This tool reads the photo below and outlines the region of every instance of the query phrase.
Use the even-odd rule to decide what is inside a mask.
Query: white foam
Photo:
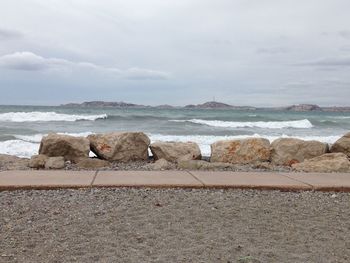
[[[28,158],[32,156],[33,155],[38,154],[39,144],[35,143],[27,142],[20,140],[7,140],[9,141],[4,141],[0,142],[0,154],[4,154],[13,155],[24,158]]]
[[[265,121],[251,122],[235,122],[229,121],[209,120],[195,119],[192,119],[188,120],[172,120],[170,121],[177,122],[190,122],[214,127],[227,128],[258,128],[273,129],[292,128],[305,129],[312,128],[313,126],[311,122],[307,119],[290,121],[271,121],[263,122]]]
[[[107,114],[95,115],[75,115],[65,114],[53,112],[10,112],[6,113],[1,113],[0,116],[0,121],[7,122],[40,122],[59,121],[63,121],[72,122],[80,120],[88,120],[93,121],[97,119],[102,119],[107,118]]]

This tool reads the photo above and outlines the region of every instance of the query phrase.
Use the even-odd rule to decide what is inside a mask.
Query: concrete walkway
[[[103,187],[143,187],[174,188],[178,187],[185,188],[229,188],[252,189],[277,190],[290,191],[312,190],[321,191],[337,191],[350,192],[350,173],[325,174],[305,173],[236,172],[193,171],[94,171],[30,170],[25,171],[4,171],[0,172],[0,190],[39,189],[80,188]]]

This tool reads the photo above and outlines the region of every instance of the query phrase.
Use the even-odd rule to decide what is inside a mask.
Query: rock
[[[179,169],[190,170],[217,170],[230,168],[234,167],[233,165],[229,163],[213,162],[209,162],[201,160],[180,160],[177,165]]]
[[[349,158],[350,156],[350,132],[346,134],[334,143],[331,148],[331,152],[340,152],[346,154]]]
[[[146,165],[146,168],[153,170],[168,170],[174,168],[174,164],[171,163],[164,159],[160,159],[158,160],[157,160],[153,163]]]
[[[66,135],[60,135],[52,133],[42,138],[39,150],[39,154],[43,154],[50,157],[54,157],[63,156],[67,160],[73,161],[79,158],[84,157],[89,157],[90,148],[90,144],[88,139],[83,137],[77,137]]]
[[[28,169],[29,167],[29,159],[25,158],[22,158],[15,156],[3,154],[0,154],[0,170],[19,170]]]
[[[107,161],[96,158],[81,158],[77,160],[76,164],[78,168],[87,169],[97,169],[101,168],[110,167],[111,165],[112,164]]]
[[[63,169],[65,166],[65,158],[63,156],[60,156],[56,157],[49,157],[46,162],[45,164],[45,168],[48,169]]]
[[[155,142],[150,145],[151,152],[156,160],[160,159],[164,159],[170,162],[176,162],[180,160],[192,160],[201,159],[201,152],[199,147],[197,143],[191,142]]]
[[[29,162],[29,167],[37,169],[45,168],[45,164],[48,158],[48,156],[41,154],[37,155],[32,156]]]
[[[281,138],[272,142],[271,147],[271,160],[272,164],[277,165],[291,166],[296,163],[303,162],[304,160],[313,158],[324,154],[328,152],[328,144],[315,141],[304,141],[299,139],[291,138]]]
[[[128,162],[132,161],[147,160],[148,158],[148,147],[150,143],[150,140],[147,135],[141,132],[111,132],[113,133],[101,134],[96,134],[88,136],[90,143],[91,150],[100,158],[105,160],[112,161]]]
[[[211,153],[210,162],[218,162],[238,164],[248,164],[267,161],[270,159],[270,144],[267,139],[257,138],[249,138],[251,139],[237,140],[225,140],[216,142],[211,145]]]
[[[326,173],[337,172],[350,172],[350,162],[346,155],[342,153],[329,153],[310,159],[303,161],[305,162],[294,164],[293,163],[292,168],[297,171],[312,172]]]

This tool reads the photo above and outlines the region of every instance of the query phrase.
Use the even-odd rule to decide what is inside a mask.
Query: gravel
[[[0,262],[199,262],[350,262],[350,194],[344,193],[258,191],[250,190],[164,189],[139,189],[129,188],[101,189],[0,192]]]

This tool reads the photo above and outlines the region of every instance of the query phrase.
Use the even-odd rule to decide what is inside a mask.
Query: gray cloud
[[[106,67],[87,62],[75,62],[63,59],[55,58],[45,58],[41,56],[35,54],[31,52],[16,52],[14,53],[5,55],[0,57],[0,67],[13,70],[32,71],[55,70],[64,70],[62,71],[71,70],[92,70],[98,72],[112,73],[117,76],[128,79],[137,80],[143,80],[147,79],[154,80],[163,80],[169,78],[169,73],[154,70],[139,68],[131,68],[124,70],[118,68],[110,67]]]
[[[22,37],[23,35],[19,31],[6,29],[2,28],[0,28],[0,40],[4,40],[17,39]]]
[[[325,104],[349,104],[350,91],[346,86],[335,83],[314,83],[313,80],[337,79],[350,83],[349,66],[349,28],[343,25],[350,25],[350,0],[316,0],[302,1],[296,5],[294,0],[237,1],[227,0],[186,0],[173,2],[161,0],[102,1],[98,0],[55,1],[39,0],[23,0],[19,10],[17,1],[1,0],[0,5],[1,25],[7,29],[14,29],[24,33],[24,37],[5,31],[0,38],[0,84],[1,90],[0,103],[43,103],[63,103],[67,101],[100,99],[129,101],[142,104],[179,104],[200,103],[213,97],[231,104],[271,105],[294,104],[304,101],[321,102]],[[167,81],[152,81],[155,79],[167,79]],[[32,51],[27,53],[17,51]]]
[[[339,31],[338,34],[342,37],[348,39],[350,39],[350,30],[341,30],[343,31]]]
[[[270,55],[276,54],[287,53],[290,51],[287,48],[283,47],[270,47],[268,48],[259,48],[255,51],[259,54],[272,54]]]
[[[327,67],[341,67],[339,68],[345,67],[349,67],[350,65],[350,58],[349,56],[347,57],[342,57],[326,58],[322,58],[317,60],[299,63],[295,64],[297,65],[302,66],[308,66]]]

